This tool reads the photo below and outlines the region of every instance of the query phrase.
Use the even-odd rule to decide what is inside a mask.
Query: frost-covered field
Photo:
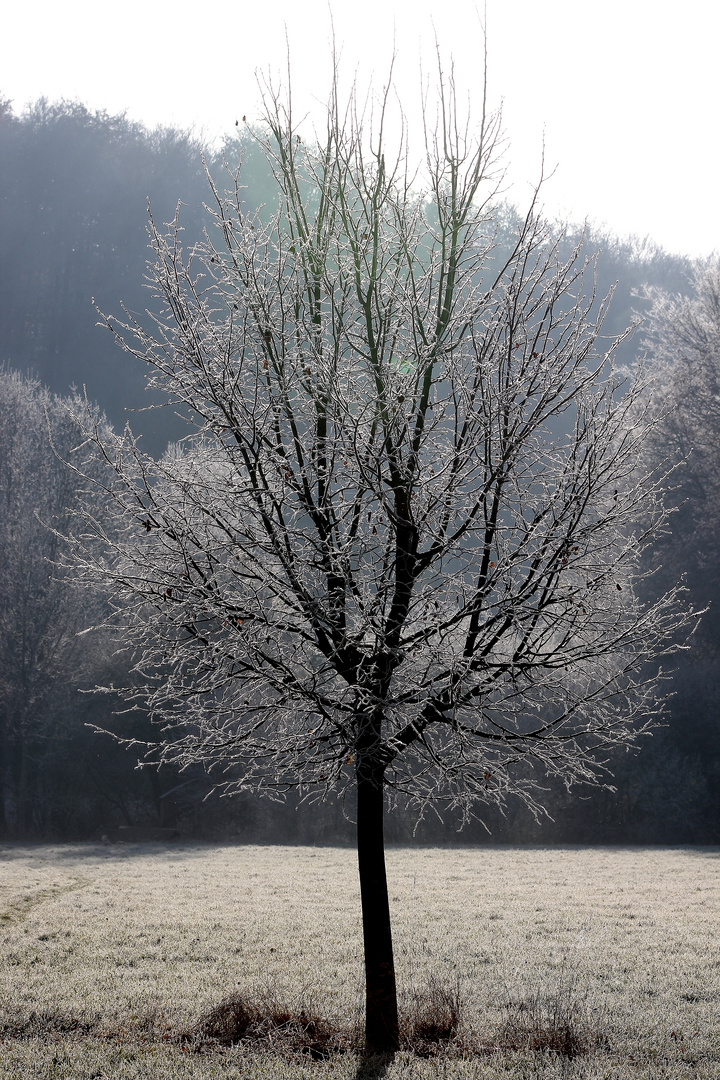
[[[352,850],[272,847],[92,847],[78,846],[0,847],[0,1077],[219,1078],[251,1077],[270,1080],[375,1075],[351,1054],[317,1062],[238,1047],[196,1053],[172,1039],[229,993],[272,987],[299,1002],[312,1001],[324,1014],[340,1018],[357,1017],[362,998],[359,900]],[[540,850],[536,849],[401,849],[388,852],[399,983],[407,991],[423,987],[432,976],[459,987],[465,1006],[464,1024],[489,1048],[480,1058],[425,1061],[401,1053],[387,1068],[386,1077],[503,1077],[720,1078],[720,852],[715,849]],[[595,1050],[572,1060],[502,1046],[508,1022],[531,1013],[548,1017],[558,997],[565,1014],[599,1038]]]

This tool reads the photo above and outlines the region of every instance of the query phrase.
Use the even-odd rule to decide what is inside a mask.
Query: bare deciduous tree
[[[352,95],[344,112],[333,93],[324,133],[309,147],[298,133],[289,103],[268,89],[261,143],[278,179],[279,205],[273,215],[245,215],[238,176],[226,191],[214,188],[214,230],[202,249],[183,253],[177,219],[166,233],[150,224],[155,256],[149,279],[159,305],[151,333],[134,319],[102,318],[126,350],[149,364],[149,384],[186,412],[191,433],[156,462],[127,434],[110,439],[89,422],[87,432],[110,469],[107,526],[89,519],[91,546],[77,554],[90,576],[110,585],[116,603],[113,621],[135,648],[137,683],[127,694],[148,709],[161,728],[154,750],[164,762],[203,762],[229,790],[354,790],[366,968],[366,1046],[376,1052],[398,1046],[397,1005],[383,838],[385,794],[417,804],[476,807],[517,797],[538,812],[544,777],[561,777],[567,785],[598,782],[608,752],[634,741],[656,713],[656,677],[647,662],[664,654],[681,617],[675,591],[644,608],[632,591],[640,546],[661,518],[656,486],[637,466],[652,423],[641,382],[621,381],[595,345],[605,306],[595,315],[591,265],[563,259],[533,206],[501,266],[493,257],[494,160],[498,120],[484,117],[475,138],[457,111],[453,86],[441,87],[438,126],[426,130],[423,196],[403,151],[390,160],[383,141],[387,97],[366,124]]]
[[[671,295],[660,289],[649,289],[646,295],[652,302],[646,325],[649,337],[645,343],[652,357],[657,377],[656,398],[665,418],[654,433],[649,448],[651,458],[661,461],[676,455],[684,461],[676,479],[684,505],[671,519],[672,529],[658,549],[668,564],[690,571],[691,581],[707,599],[709,585],[718,590],[717,547],[720,534],[720,479],[718,468],[720,461],[720,263],[716,258],[695,264],[691,285],[691,296]]]
[[[61,721],[64,713],[71,712],[70,698],[78,684],[70,679],[90,678],[94,656],[76,636],[91,618],[100,618],[99,602],[79,589],[73,579],[57,567],[58,539],[51,527],[67,529],[82,497],[77,479],[52,452],[49,432],[60,455],[71,458],[82,436],[70,416],[69,403],[47,392],[37,380],[4,368],[0,370],[0,561],[3,570],[0,576],[0,832],[24,838],[42,829],[47,813],[47,781],[43,782],[43,768],[67,735]],[[97,665],[92,678],[98,677]]]

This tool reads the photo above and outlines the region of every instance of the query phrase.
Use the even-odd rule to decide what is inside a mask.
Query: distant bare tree
[[[70,413],[69,403],[47,392],[37,380],[0,368],[0,565],[0,788],[0,831],[23,838],[38,828],[41,807],[47,812],[47,781],[43,782],[43,766],[64,737],[58,720],[68,708],[68,699],[84,675],[90,678],[91,660],[98,657],[77,636],[91,617],[101,618],[101,604],[56,565],[59,539],[53,529],[72,529],[71,515],[81,502],[79,478],[64,466],[51,447],[51,437],[59,454],[73,459],[82,436]]]
[[[717,569],[720,538],[720,261],[715,258],[696,263],[690,282],[690,295],[674,295],[659,289],[647,289],[646,298],[652,301],[646,324],[648,335],[646,343],[656,369],[658,386],[656,395],[666,417],[655,431],[649,447],[650,456],[660,461],[678,454],[685,462],[676,476],[685,507],[671,519],[671,531],[658,550],[668,564],[686,571],[691,568],[706,599],[711,581],[716,591],[720,584]]]
[[[386,792],[418,806],[461,806],[466,812],[516,796],[538,813],[545,777],[560,777],[568,785],[599,782],[608,753],[634,741],[656,715],[656,661],[683,619],[675,590],[645,607],[633,590],[640,548],[662,519],[657,485],[637,464],[653,423],[642,382],[622,381],[594,346],[603,315],[593,319],[592,267],[573,256],[563,261],[534,207],[520,224],[512,252],[500,265],[493,257],[494,160],[499,121],[483,116],[476,137],[458,114],[452,81],[441,86],[438,126],[426,129],[426,194],[419,192],[404,149],[390,159],[384,145],[387,93],[372,122],[364,121],[354,94],[344,110],[333,92],[323,134],[308,146],[297,132],[290,101],[267,89],[264,131],[257,135],[276,176],[282,198],[273,215],[245,216],[238,176],[226,192],[215,187],[214,232],[203,248],[184,253],[177,219],[166,234],[150,223],[155,255],[149,277],[159,305],[151,333],[132,317],[102,319],[126,350],[149,365],[149,384],[188,415],[189,435],[155,462],[128,433],[110,438],[89,419],[85,432],[108,466],[108,524],[88,518],[87,545],[76,550],[84,574],[110,588],[116,606],[111,621],[135,648],[136,682],[126,694],[148,710],[161,729],[148,753],[182,765],[202,761],[230,791],[354,791],[365,949],[367,1050],[392,1050],[398,1043],[396,989],[384,855],[383,817]]]

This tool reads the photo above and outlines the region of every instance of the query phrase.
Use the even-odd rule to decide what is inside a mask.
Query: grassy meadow
[[[362,1012],[362,963],[359,897],[354,851],[332,848],[66,845],[0,848],[0,1078],[101,1078],[298,1080],[302,1077],[483,1078],[571,1077],[610,1080],[720,1077],[720,855],[718,849],[393,849],[387,853],[399,985],[406,1010],[440,984],[461,1001],[460,1030],[433,1058],[403,1051],[387,1064],[363,1062],[354,1050],[317,1060],[289,1049],[279,1040],[226,1046],[192,1037],[201,1019],[232,993],[279,1000],[328,1018],[344,1030],[355,1032]],[[537,1047],[533,1033],[564,1025],[579,1036],[576,1057]]]

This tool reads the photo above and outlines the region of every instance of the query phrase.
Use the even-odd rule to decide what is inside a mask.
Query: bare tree
[[[715,258],[696,263],[690,281],[691,295],[673,295],[661,289],[647,289],[646,296],[652,303],[647,318],[647,346],[657,373],[656,397],[664,415],[664,421],[655,431],[649,447],[650,456],[660,462],[676,454],[684,462],[675,479],[684,505],[671,519],[672,529],[658,549],[669,563],[689,571],[706,598],[709,582],[718,590],[717,549],[720,533],[720,261]]]
[[[593,317],[592,267],[573,256],[565,261],[532,206],[507,260],[493,261],[496,119],[483,116],[476,136],[462,121],[451,81],[441,86],[438,125],[426,130],[423,195],[403,150],[390,160],[383,141],[387,96],[366,122],[353,95],[344,111],[333,92],[323,131],[309,147],[297,131],[290,103],[268,88],[261,144],[278,180],[279,205],[273,214],[245,215],[238,176],[226,190],[214,189],[214,230],[204,247],[183,254],[177,218],[165,233],[150,223],[155,256],[149,280],[159,304],[151,333],[133,318],[102,317],[125,349],[149,365],[149,384],[187,414],[190,434],[157,462],[145,454],[129,432],[110,439],[89,422],[86,433],[108,465],[108,526],[89,519],[88,542],[106,541],[103,557],[77,549],[88,575],[109,585],[116,603],[113,621],[135,648],[137,684],[126,691],[161,725],[158,741],[146,751],[174,763],[204,762],[228,791],[354,791],[365,952],[367,1050],[392,1050],[398,1043],[396,991],[383,840],[385,794],[424,806],[504,805],[512,795],[539,812],[544,778],[560,777],[567,785],[598,782],[608,753],[635,740],[656,714],[656,677],[647,662],[669,651],[668,637],[682,618],[674,591],[644,608],[632,591],[640,547],[661,519],[656,486],[636,465],[652,422],[641,382],[622,381],[594,347],[606,305]]]
[[[84,674],[89,679],[95,654],[76,637],[91,617],[100,618],[99,602],[78,588],[77,583],[57,566],[58,538],[53,529],[71,529],[71,514],[81,500],[77,477],[52,453],[50,432],[58,453],[70,459],[82,436],[70,416],[69,403],[47,392],[37,380],[0,368],[0,557],[0,762],[0,831],[23,837],[41,827],[48,796],[42,768],[64,737],[60,718],[69,711],[69,700]],[[97,665],[91,680],[98,677]]]

